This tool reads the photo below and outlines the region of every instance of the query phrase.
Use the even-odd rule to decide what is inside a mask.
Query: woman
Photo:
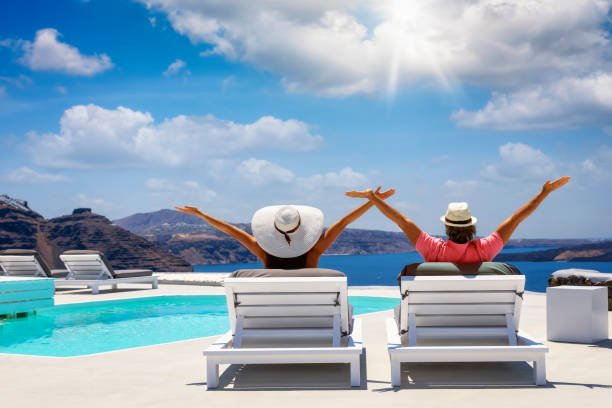
[[[287,269],[316,268],[321,256],[348,225],[357,219],[373,206],[373,202],[369,201],[347,214],[323,233],[323,215],[321,211],[313,207],[289,205],[264,207],[256,212],[252,219],[251,225],[253,236],[242,230],[230,224],[205,214],[194,206],[174,207],[179,211],[201,217],[212,225],[240,242],[263,263],[266,268],[273,269]],[[383,200],[394,194],[394,190],[380,192],[380,186],[376,191],[377,200]]]
[[[475,226],[477,219],[470,214],[467,203],[450,203],[446,215],[439,218],[445,224],[448,240],[432,237],[423,231],[413,222],[388,204],[383,201],[378,192],[374,192],[370,189],[363,191],[350,191],[345,194],[350,197],[367,198],[385,215],[400,227],[420,255],[424,258],[425,262],[484,262],[491,261],[501,250],[521,222],[531,215],[544,199],[552,192],[569,182],[570,177],[562,177],[552,182],[547,180],[538,194],[499,226],[494,233],[485,238],[473,239],[476,232]]]

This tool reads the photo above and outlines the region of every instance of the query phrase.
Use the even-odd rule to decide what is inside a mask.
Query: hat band
[[[275,222],[274,223],[275,229],[282,234],[283,234],[289,246],[291,245],[291,239],[288,234],[296,232],[300,226],[301,222],[301,218],[302,217],[298,218],[298,223],[296,227],[291,230],[287,231],[282,231],[284,230],[279,229]]]
[[[445,220],[447,223],[456,224],[469,224],[472,222],[472,218],[470,216],[470,219],[466,220],[454,221],[456,220],[451,220],[446,217],[445,216]]]

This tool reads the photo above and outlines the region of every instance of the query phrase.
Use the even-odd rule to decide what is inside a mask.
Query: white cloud
[[[57,92],[63,95],[66,95],[68,91],[67,90],[64,86],[56,86],[55,88]]]
[[[150,192],[153,198],[164,203],[163,205],[170,206],[169,202],[175,202],[171,205],[178,205],[185,202],[208,202],[215,198],[218,194],[213,190],[200,185],[197,181],[190,180],[184,181],[173,181],[165,179],[155,178],[150,178],[146,180],[145,185]]]
[[[76,202],[79,207],[84,207],[91,208],[93,213],[106,213],[115,209],[117,209],[115,205],[100,198],[96,198],[90,197],[83,193],[78,193],[75,199]]]
[[[259,185],[271,183],[284,183],[291,182],[296,176],[289,170],[266,160],[260,160],[253,158],[247,159],[249,160],[242,161],[236,170],[238,175],[255,185]]]
[[[186,67],[186,63],[180,59],[178,59],[171,63],[163,74],[165,76],[172,76],[177,74]]]
[[[609,181],[612,177],[612,147],[608,146],[600,146],[594,154],[581,162],[581,170],[590,177],[594,177],[598,180],[604,180]]]
[[[451,157],[447,154],[445,154],[443,155],[431,158],[431,161],[432,163],[437,164],[447,161]]]
[[[234,75],[229,75],[221,81],[221,86],[224,91],[228,90],[228,89],[236,83],[236,79]]]
[[[462,198],[472,192],[477,188],[478,184],[477,180],[468,180],[460,181],[452,180],[448,180],[443,183],[443,187],[449,197]]]
[[[149,22],[151,23],[152,27],[156,27],[157,22],[156,17],[155,18],[154,16],[149,18]]]
[[[28,167],[25,166],[14,170],[5,177],[5,180],[11,183],[28,184],[39,184],[60,183],[70,181],[66,176],[56,174],[40,173]]]
[[[265,116],[252,123],[242,124],[231,121],[218,119],[211,115],[201,116],[176,116],[156,125],[151,114],[120,107],[113,110],[91,104],[74,106],[65,111],[60,121],[60,132],[40,134],[30,131],[28,144],[24,146],[34,162],[43,166],[71,168],[163,166],[195,166],[205,158],[215,158],[242,151],[271,150],[285,150],[310,151],[322,145],[322,137],[311,133],[309,124],[292,119],[284,121],[270,116]]]
[[[21,40],[21,48],[23,54],[19,61],[34,71],[55,71],[75,75],[91,76],[112,68],[113,64],[110,59],[106,54],[95,54],[90,56],[81,54],[77,48],[73,46],[58,40],[61,35],[58,31],[52,28],[37,30],[34,42]]]
[[[599,125],[610,125],[612,121],[612,74],[604,73],[599,73],[583,78],[564,78],[558,81],[542,85],[532,86],[508,94],[496,93],[484,108],[473,112],[462,110],[453,113],[452,117],[460,127],[507,130],[544,129]]]
[[[557,172],[557,167],[552,158],[543,153],[542,151],[521,143],[507,143],[499,147],[499,159],[495,163],[486,165],[482,175],[486,178],[492,180],[530,180],[534,179],[539,180],[554,179]]]
[[[394,93],[396,88],[425,81],[450,86],[457,83],[475,84],[507,89],[574,75],[610,70],[608,64],[610,37],[605,28],[611,1],[540,0],[519,0],[512,2],[501,0],[458,1],[454,0],[343,0],[296,2],[226,0],[222,3],[215,0],[141,0],[148,8],[165,13],[174,29],[195,43],[212,46],[203,55],[218,54],[232,60],[240,60],[280,75],[288,90],[340,96],[361,93]]]
[[[337,172],[330,172],[297,177],[292,171],[272,162],[255,158],[251,158],[241,162],[236,169],[236,173],[242,180],[247,181],[249,185],[261,188],[265,185],[272,192],[272,196],[277,196],[282,192],[304,200],[304,197],[311,198],[313,193],[322,192],[326,190],[345,190],[369,187],[369,180],[367,176],[355,171],[349,167],[344,168]]]
[[[15,86],[19,88],[22,88],[33,83],[33,80],[25,75],[21,74],[16,77],[12,77],[0,76],[0,81],[2,81]]]
[[[6,87],[2,86],[0,86],[0,98],[2,98],[6,96]]]
[[[330,172],[323,174],[316,174],[300,180],[300,185],[306,188],[315,190],[323,188],[352,189],[367,187],[369,181],[366,175],[356,172],[351,167],[346,167],[337,172]]]

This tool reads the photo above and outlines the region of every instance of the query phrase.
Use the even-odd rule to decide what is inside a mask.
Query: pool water
[[[223,334],[230,329],[225,295],[208,295],[206,296],[164,296],[135,299],[102,301],[56,306],[49,308],[39,309],[36,314],[25,318],[0,321],[0,353],[64,357],[84,355]],[[348,300],[354,307],[354,314],[362,314],[391,309],[399,303],[399,299],[378,297],[352,296]]]

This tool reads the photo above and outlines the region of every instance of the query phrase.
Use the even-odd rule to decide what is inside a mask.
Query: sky
[[[259,207],[280,204],[302,204],[322,208],[328,226],[364,201],[344,196],[344,191],[378,187],[397,189],[388,202],[433,235],[444,233],[439,219],[450,201],[467,201],[478,222],[478,235],[486,235],[538,192],[545,180],[571,175],[571,183],[550,195],[535,213],[516,230],[515,238],[612,238],[612,4],[612,0],[460,0],[312,0],[308,1],[172,0],[84,0],[22,1],[0,4],[0,193],[27,200],[31,208],[48,218],[70,213],[74,207],[88,207],[112,219],[179,205],[195,205],[208,214],[232,222],[247,222]],[[390,230],[399,229],[374,208],[351,227]]]

